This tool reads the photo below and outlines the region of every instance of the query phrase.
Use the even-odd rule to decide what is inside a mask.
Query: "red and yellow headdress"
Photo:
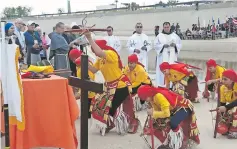
[[[222,76],[228,78],[234,82],[236,82],[237,84],[237,75],[235,71],[231,69],[227,70],[225,70],[222,75],[224,75]]]
[[[142,86],[138,88],[137,93],[141,100],[146,100],[148,96],[149,97],[154,97],[157,93],[161,93],[162,95],[166,97],[166,98],[169,102],[171,105],[172,106],[176,106],[177,100],[182,99],[183,99],[182,96],[179,95],[171,91],[166,88],[160,87],[155,87],[147,85],[142,85]]]
[[[70,59],[76,59],[81,56],[83,52],[81,50],[77,49],[72,49],[69,53],[69,55],[68,55]]]
[[[122,62],[119,55],[115,49],[110,46],[108,46],[106,40],[96,40],[95,43],[103,50],[109,50],[113,51],[117,54],[118,58],[119,68],[122,69],[123,67]]]
[[[163,62],[163,63],[159,65],[161,66],[159,66],[161,71],[163,71],[167,69],[172,69],[182,73],[186,75],[189,75],[190,73],[187,69],[187,65],[182,63],[174,64],[170,64],[167,62]]]
[[[136,54],[131,54],[133,55],[128,56],[128,62],[135,63],[139,64],[140,65],[143,67],[146,67],[138,61],[138,58]]]
[[[209,59],[206,63],[207,67],[216,67],[217,65],[216,61],[212,59]]]
[[[217,65],[216,61],[212,59],[209,59],[206,63],[207,68],[206,72],[206,76],[205,81],[209,81],[211,78],[211,72],[207,69],[210,67],[216,67]]]

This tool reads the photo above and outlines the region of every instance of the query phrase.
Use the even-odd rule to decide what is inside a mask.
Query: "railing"
[[[123,7],[123,8],[112,9],[108,9],[94,10],[84,11],[80,11],[68,13],[56,13],[48,14],[36,15],[26,16],[26,18],[29,17],[50,17],[55,16],[70,15],[81,15],[88,14],[101,13],[115,11],[128,10],[128,9],[127,7]]]
[[[39,18],[50,17],[61,16],[78,15],[92,14],[101,13],[119,12],[131,11],[147,9],[152,9],[172,7],[177,6],[181,6],[185,5],[188,6],[192,6],[198,4],[213,4],[222,3],[222,1],[193,1],[189,2],[176,3],[164,4],[164,3],[152,5],[140,6],[132,6],[131,4],[126,7],[119,8],[107,9],[98,10],[80,11],[68,13],[58,13],[46,14],[36,15],[24,16],[24,18],[30,18],[35,17]],[[2,18],[5,19],[13,19],[18,17],[16,16],[12,16],[7,18]]]

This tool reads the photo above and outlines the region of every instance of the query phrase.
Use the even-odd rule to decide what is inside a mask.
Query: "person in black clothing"
[[[174,22],[171,27],[171,32],[174,32],[175,31],[175,27]]]
[[[156,37],[159,33],[159,26],[155,26],[155,35]]]
[[[39,24],[35,24],[35,28],[39,26]]]

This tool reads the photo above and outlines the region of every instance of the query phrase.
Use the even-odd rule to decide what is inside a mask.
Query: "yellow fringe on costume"
[[[111,108],[112,106],[112,104],[111,100],[109,100],[106,102],[106,106],[107,106]]]
[[[195,136],[199,135],[199,130],[195,124],[195,127],[191,127],[191,131],[190,136]],[[197,119],[195,114],[192,114],[192,122],[190,123],[195,123],[196,124]],[[192,125],[191,124],[191,126],[192,126]]]
[[[17,125],[17,127],[18,129],[23,131],[25,128],[25,122],[24,107],[24,101],[23,90],[22,86],[21,77],[19,73],[17,73],[17,78],[18,84],[17,84],[20,89],[21,103],[21,110],[22,122],[18,121],[15,116],[9,116],[9,123],[12,125]],[[17,72],[19,72],[18,62],[18,58],[20,55],[20,50],[18,46],[15,57],[16,71]]]
[[[187,84],[189,83],[185,80],[182,80],[180,81],[182,85],[183,84],[185,86],[189,85]]]
[[[233,127],[237,127],[237,120],[233,120],[232,125]],[[237,112],[237,107],[233,108],[232,110],[233,114],[235,112]]]
[[[106,114],[104,114],[104,120],[107,120],[108,119],[108,115]]]
[[[192,117],[192,123],[195,123],[197,119],[195,114],[193,114]]]
[[[199,131],[198,128],[195,128],[191,130],[190,137],[199,135]]]
[[[42,73],[53,73],[54,72],[54,68],[50,65],[51,66],[38,66],[30,65],[30,66],[27,70],[23,70],[23,72],[29,72],[29,71],[33,72]]]
[[[233,127],[237,127],[237,120],[233,120],[232,125]]]

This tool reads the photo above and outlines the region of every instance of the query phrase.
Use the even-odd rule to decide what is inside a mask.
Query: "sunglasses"
[[[142,28],[142,26],[136,26],[136,28]]]

